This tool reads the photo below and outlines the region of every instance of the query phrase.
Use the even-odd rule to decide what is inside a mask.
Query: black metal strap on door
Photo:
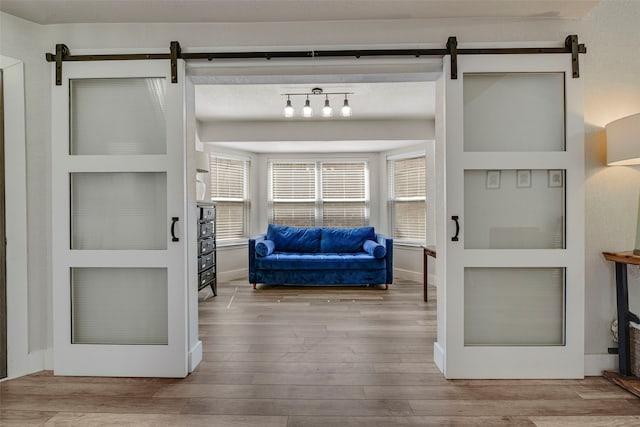
[[[427,57],[442,57],[446,55],[451,55],[451,79],[457,79],[457,55],[510,54],[572,54],[572,78],[579,78],[579,66],[578,55],[587,53],[585,44],[578,44],[578,35],[569,35],[565,40],[564,47],[554,48],[485,48],[457,49],[457,38],[453,36],[449,37],[445,49],[383,49],[361,50],[330,50],[238,52],[183,53],[179,41],[171,41],[170,46],[170,53],[162,54],[115,54],[93,55],[71,55],[68,47],[64,44],[56,44],[56,54],[46,53],[46,62],[56,62],[56,85],[62,85],[62,62],[69,61],[143,60],[151,60],[162,59],[171,61],[171,83],[178,83],[177,68],[177,60],[206,59],[210,61],[218,59],[260,59],[285,58],[350,57],[358,58],[367,57],[396,56]]]

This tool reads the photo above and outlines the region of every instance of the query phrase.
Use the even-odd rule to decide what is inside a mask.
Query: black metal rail
[[[57,44],[55,54],[46,53],[46,61],[56,63],[56,85],[62,85],[62,62],[71,61],[145,60],[171,60],[171,69],[172,83],[177,83],[177,59],[187,60],[204,59],[211,61],[218,59],[263,59],[268,60],[276,58],[323,58],[332,57],[337,58],[352,57],[357,58],[387,56],[436,57],[451,56],[451,79],[457,79],[457,55],[538,54],[572,54],[572,77],[579,78],[579,64],[578,55],[587,53],[585,44],[578,44],[578,35],[568,35],[564,47],[551,48],[547,47],[535,48],[481,48],[457,49],[457,38],[453,36],[448,38],[445,49],[398,49],[332,50],[280,51],[219,52],[203,53],[182,53],[179,42],[173,40],[170,45],[170,53],[142,54],[109,54],[87,55],[71,55],[68,47],[64,44]]]

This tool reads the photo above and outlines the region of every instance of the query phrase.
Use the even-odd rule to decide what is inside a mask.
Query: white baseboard
[[[421,283],[423,280],[423,276],[422,272],[417,272],[413,271],[394,268],[393,271],[394,275],[394,279],[408,280]]]
[[[198,340],[197,342],[189,352],[188,357],[188,372],[192,373],[202,360],[203,356],[203,352],[202,341]]]
[[[218,283],[231,281],[246,278],[248,277],[248,273],[246,268],[241,269],[225,271],[218,272]]]
[[[433,355],[434,359],[434,362],[440,371],[444,374],[445,374],[444,363],[445,363],[444,352],[442,348],[438,342],[434,342],[434,351]]]
[[[8,367],[8,377],[3,379],[2,381],[11,379],[27,375],[45,370],[52,370],[52,364],[51,360],[47,361],[48,358],[52,360],[52,349],[42,350],[35,351],[25,354],[25,357],[21,357],[20,361],[9,361],[11,362]]]
[[[54,368],[54,355],[53,348],[49,348],[45,350],[44,351],[44,369],[47,370],[53,370]]]
[[[602,376],[602,372],[605,370],[609,370],[618,371],[618,355],[604,354],[585,354],[584,371],[584,376]]]

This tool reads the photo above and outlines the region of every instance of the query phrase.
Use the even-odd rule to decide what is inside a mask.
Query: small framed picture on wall
[[[563,185],[563,170],[548,170],[548,186],[551,187],[562,187]]]
[[[519,188],[530,188],[531,186],[531,170],[517,170],[516,175],[516,187]]]
[[[486,180],[486,188],[489,189],[499,189],[500,187],[501,171],[499,170],[489,170],[487,171]]]

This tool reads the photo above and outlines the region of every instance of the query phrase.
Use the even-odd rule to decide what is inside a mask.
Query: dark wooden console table
[[[426,303],[428,301],[427,288],[428,276],[427,269],[428,255],[436,259],[436,252],[434,246],[422,246],[423,250],[423,290],[423,299]]]
[[[617,314],[618,324],[618,351],[619,369],[617,373],[612,371],[605,371],[604,376],[634,394],[640,397],[640,379],[631,375],[630,346],[630,321],[640,323],[637,315],[629,311],[628,302],[628,293],[627,270],[627,265],[640,265],[640,255],[636,255],[630,251],[628,252],[603,252],[604,258],[615,263],[616,281]]]

